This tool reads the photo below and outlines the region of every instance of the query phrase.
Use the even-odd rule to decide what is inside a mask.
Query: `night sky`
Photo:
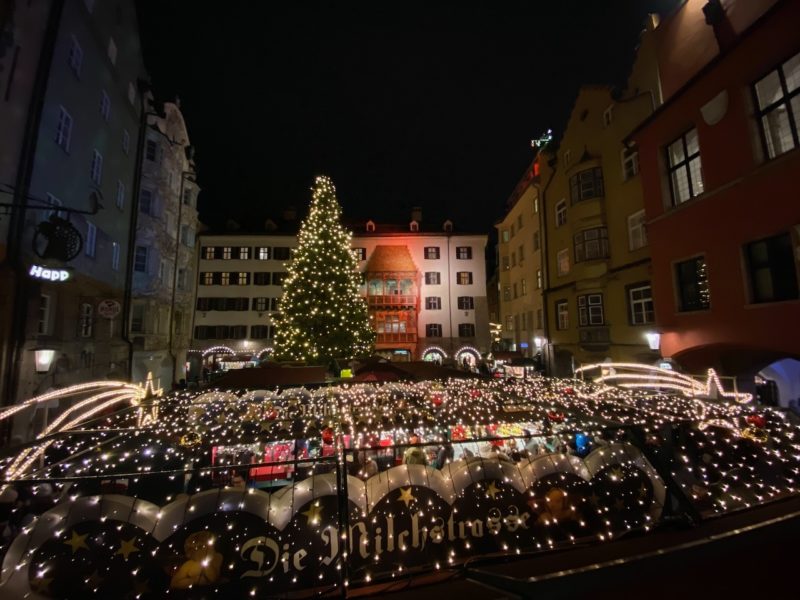
[[[314,175],[324,173],[332,176],[346,217],[406,222],[412,205],[423,206],[423,220],[430,226],[451,217],[457,229],[489,232],[533,154],[530,141],[548,128],[562,131],[580,83],[624,83],[646,13],[669,11],[679,0],[573,0],[513,2],[318,2],[214,2],[143,0],[138,3],[144,57],[158,97],[169,100],[179,95],[197,158],[202,193],[200,199],[201,220],[217,228],[228,216],[247,224],[294,204],[304,216]]]

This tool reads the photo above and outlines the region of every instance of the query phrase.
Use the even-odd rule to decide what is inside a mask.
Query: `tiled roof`
[[[406,245],[378,245],[375,249],[370,257],[364,272],[416,272],[417,268],[413,260]]]

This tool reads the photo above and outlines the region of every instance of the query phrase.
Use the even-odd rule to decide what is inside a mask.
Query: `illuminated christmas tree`
[[[302,223],[299,234],[299,244],[288,267],[288,273],[284,283],[279,315],[276,320],[275,355],[278,360],[299,360],[314,364],[328,364],[332,358],[349,358],[370,353],[376,336],[370,325],[366,303],[359,293],[360,278],[355,257],[351,249],[351,233],[344,228],[340,221],[341,209],[336,198],[334,185],[328,177],[320,176],[316,178],[308,216]]]

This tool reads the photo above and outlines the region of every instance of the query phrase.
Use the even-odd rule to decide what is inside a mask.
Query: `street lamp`
[[[36,373],[48,373],[53,361],[55,353],[55,349],[41,348],[34,348],[35,360],[35,367]]]
[[[654,351],[658,351],[660,348],[660,333],[654,332],[646,332],[645,334],[650,350]]]
[[[534,339],[534,343],[537,350],[541,350],[545,342],[545,338],[540,336],[535,336]]]

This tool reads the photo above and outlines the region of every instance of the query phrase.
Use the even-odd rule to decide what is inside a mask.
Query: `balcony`
[[[407,295],[393,294],[391,295],[368,295],[367,297],[368,306],[372,308],[386,307],[399,308],[405,307],[412,308],[416,308],[418,300],[417,295]]]
[[[397,333],[378,333],[377,336],[376,343],[380,344],[397,343],[417,343],[417,332],[399,332]]]

